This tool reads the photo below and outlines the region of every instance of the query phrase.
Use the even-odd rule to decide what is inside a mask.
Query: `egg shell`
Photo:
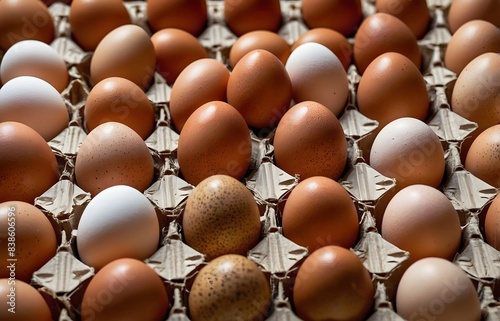
[[[4,278],[0,279],[0,294],[4,299],[3,307],[0,311],[0,317],[2,320],[17,321],[33,320],[44,321],[49,321],[53,320],[48,304],[37,290],[27,283],[20,280]],[[9,298],[13,296],[13,300]]]
[[[21,123],[8,121],[0,123],[0,144],[2,151],[0,154],[0,182],[0,202],[15,200],[33,203],[35,198],[41,195],[57,182],[59,177],[58,166],[56,158],[51,149],[42,136],[31,128]]]
[[[232,71],[227,84],[227,99],[228,103],[236,108],[242,115],[249,127],[261,128],[274,127],[289,108],[292,97],[292,85],[286,69],[279,59],[267,50],[256,49],[243,56],[238,62]]]
[[[78,254],[82,261],[98,270],[114,260],[128,257],[143,260],[152,255],[158,248],[160,232],[159,222],[153,206],[144,194],[129,186],[117,185],[105,189],[91,200],[83,212],[77,228],[77,242]]]
[[[485,238],[488,244],[495,248],[495,249],[500,250],[500,194],[497,195],[490,204],[487,210],[485,217],[484,228]]]
[[[196,277],[190,291],[189,300],[189,307],[191,320],[196,321],[235,320],[264,320],[267,315],[271,302],[269,284],[265,276],[255,263],[240,255],[231,254],[218,257],[202,268]]]
[[[356,30],[363,17],[361,0],[346,1],[342,0],[302,0],[302,17],[309,28],[327,28],[335,30],[347,37],[352,36]]]
[[[377,12],[382,12],[390,14],[398,18],[406,24],[414,34],[417,39],[421,39],[426,34],[431,20],[430,13],[426,0],[415,0],[411,1],[399,0],[377,0],[375,3]]]
[[[148,148],[140,136],[133,130],[127,126],[116,122],[107,122],[100,125],[90,132],[81,144],[76,158],[75,167],[75,176],[77,184],[84,190],[94,196],[109,187],[116,185],[127,185],[133,187],[142,192],[151,185],[154,174],[154,166],[153,159]]]
[[[169,0],[165,1],[159,0],[146,0],[146,9],[147,21],[152,30],[157,31],[167,28],[174,28],[183,30],[190,33],[194,36],[198,36],[206,26],[207,18],[207,5],[205,0]]]
[[[500,10],[500,3],[496,0],[453,0],[449,8],[447,19],[449,30],[453,35],[460,26],[469,21],[478,19],[488,21],[500,28],[500,15],[497,14]]]
[[[246,255],[251,248],[256,245],[260,238],[260,212],[251,192],[242,183],[230,176],[224,175],[213,175],[200,182],[188,197],[182,221],[184,236],[187,244],[206,255],[207,261],[226,254],[235,254]]]
[[[227,26],[232,32],[238,36],[241,36],[250,31],[264,30],[276,32],[280,26],[282,21],[280,1],[278,0],[250,0],[242,1],[224,0],[224,20]]]

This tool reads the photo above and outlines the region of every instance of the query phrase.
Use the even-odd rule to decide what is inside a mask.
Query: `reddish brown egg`
[[[242,1],[224,0],[224,14],[225,22],[229,29],[238,36],[241,36],[250,31],[264,30],[276,32],[281,24],[281,15],[280,0],[250,0]]]
[[[497,188],[500,188],[500,123],[483,131],[473,142],[467,153],[467,156],[465,162],[465,168],[477,177],[489,184]]]
[[[500,15],[497,13],[500,12],[500,2],[497,0],[453,0],[449,8],[448,15],[448,23],[450,31],[453,34],[460,26],[469,21],[478,19],[488,21],[500,28]]]
[[[195,36],[199,35],[205,27],[207,19],[207,6],[205,0],[146,0],[146,9],[147,21],[152,30],[156,32],[162,29],[169,28],[175,28],[183,30]]]
[[[360,0],[302,0],[302,13],[305,23],[311,28],[329,28],[337,31],[348,37],[353,35],[362,19],[362,6]]]
[[[405,0],[376,0],[376,6],[377,12],[382,12],[390,14],[396,17],[405,23],[412,31],[417,39],[420,39],[424,36],[428,29],[430,20],[430,12],[426,0],[413,0],[409,1]]]
[[[486,213],[484,226],[486,241],[493,247],[498,250],[500,250],[500,194],[498,194],[493,200],[488,209]]]
[[[30,285],[20,280],[10,279],[4,278],[6,279],[0,279],[0,296],[5,300],[2,304],[2,309],[0,309],[0,317],[2,320],[15,321],[38,320],[36,321],[49,321],[53,320],[48,304],[40,293]]]

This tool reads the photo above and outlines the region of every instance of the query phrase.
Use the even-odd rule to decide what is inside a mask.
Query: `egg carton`
[[[498,297],[500,275],[499,252],[485,242],[481,232],[480,215],[499,191],[465,170],[460,157],[461,145],[477,126],[453,112],[450,107],[450,94],[457,76],[444,67],[443,58],[450,36],[445,19],[451,0],[428,0],[432,21],[428,33],[418,42],[424,58],[423,76],[428,86],[431,108],[427,123],[440,138],[446,152],[446,171],[441,190],[450,200],[459,214],[463,228],[461,246],[454,260],[476,284],[483,311],[483,320],[497,320],[500,316]],[[67,64],[72,81],[62,94],[70,114],[70,125],[49,143],[59,162],[61,177],[55,185],[35,200],[35,205],[41,209],[57,227],[59,246],[57,253],[49,262],[34,274],[31,282],[45,298],[57,320],[79,320],[79,307],[83,294],[95,271],[79,260],[76,245],[78,220],[92,197],[74,183],[74,163],[80,144],[87,134],[83,124],[83,108],[91,87],[89,79],[91,52],[83,52],[72,40],[68,20],[69,6],[62,2],[54,2],[50,7],[56,27],[56,38],[51,45],[62,55]],[[367,146],[379,126],[377,122],[362,115],[356,106],[356,92],[360,76],[352,64],[348,71],[350,94],[340,121],[348,141],[348,163],[340,182],[349,193],[357,206],[360,220],[360,232],[358,242],[352,249],[361,259],[371,274],[376,290],[374,307],[367,320],[403,320],[393,309],[397,283],[409,254],[384,240],[378,231],[375,217],[388,196],[394,191],[396,181],[377,172],[366,163]],[[184,243],[180,224],[186,200],[194,187],[180,178],[176,154],[179,135],[173,129],[168,109],[171,88],[159,74],[154,74],[154,83],[146,93],[156,109],[156,129],[145,141],[155,160],[155,181],[144,193],[154,205],[163,230],[161,244],[157,252],[144,261],[163,279],[171,300],[171,308],[167,320],[189,320],[187,305],[190,285],[199,270],[206,262],[203,255]],[[273,303],[266,320],[300,320],[293,312],[291,292],[297,269],[308,254],[307,250],[284,237],[280,226],[282,206],[291,190],[296,186],[300,179],[281,170],[274,164],[272,140],[274,133],[272,129],[252,133],[252,162],[248,174],[243,181],[252,193],[262,212],[262,239],[248,254],[248,258],[257,263],[270,279]],[[219,60],[229,67],[228,60],[230,48],[238,38],[225,24],[223,14],[223,1],[208,0],[208,25],[198,38],[211,57]],[[278,32],[290,45],[308,29],[301,16],[301,0],[281,1],[283,23]],[[126,1],[125,4],[135,24],[142,27],[151,34],[146,22],[145,1]],[[364,16],[375,13],[374,0],[363,0]]]

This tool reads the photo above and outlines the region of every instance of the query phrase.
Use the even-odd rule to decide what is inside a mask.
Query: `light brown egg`
[[[151,40],[153,44],[157,62],[156,71],[163,76],[169,85],[173,84],[181,72],[185,68],[191,63],[196,60],[208,57],[206,50],[194,36],[184,30],[172,28],[167,28],[158,31],[152,35]]]
[[[352,60],[352,45],[348,41],[346,37],[340,33],[334,30],[327,28],[314,28],[302,34],[294,43],[291,49],[292,51],[302,44],[309,42],[313,42],[318,43],[323,45],[329,49],[336,55],[343,65],[345,70],[347,70]]]
[[[0,126],[0,170],[0,202],[15,200],[33,203],[35,198],[41,195],[57,182],[59,177],[57,160],[49,146],[42,136],[31,128],[23,124],[16,122],[2,122]]]
[[[49,321],[53,320],[48,304],[37,290],[27,283],[20,280],[10,279],[3,278],[5,279],[0,279],[0,295],[4,300],[2,307],[0,310],[0,317],[2,320],[15,321],[25,321],[30,320],[45,321]]]
[[[124,4],[121,0],[110,0],[106,1],[94,0],[73,0],[70,7],[68,19],[71,29],[71,33],[74,41],[85,51],[94,51],[101,40],[111,31],[120,26],[132,23],[130,16]]]
[[[211,101],[226,101],[226,95],[227,85],[230,75],[229,71],[220,61],[210,58],[203,58],[194,61],[182,70],[172,87],[169,105],[170,113],[173,123],[178,132],[180,132],[189,116],[200,106]],[[196,91],[193,90],[193,84],[196,84]]]
[[[261,128],[274,127],[289,108],[292,97],[292,84],[284,65],[276,56],[265,50],[257,49],[250,52],[240,59],[232,71],[227,84],[227,99],[228,103],[235,107],[242,115],[249,127]]]
[[[147,21],[149,25],[154,32],[167,28],[174,28],[181,29],[188,32],[194,36],[198,36],[202,32],[206,25],[207,17],[207,6],[205,0],[146,0],[146,9]]]
[[[324,176],[335,180],[339,179],[344,170],[347,159],[347,142],[341,124],[332,112],[321,104],[311,101],[305,101],[294,106],[284,115],[276,129],[273,143],[274,147],[274,156],[276,165],[291,175],[299,175],[302,180],[313,176]]]
[[[497,188],[500,188],[500,124],[488,128],[481,133],[473,142],[467,153],[467,156],[465,162],[465,168],[477,177],[489,184]]]
[[[260,212],[253,196],[249,189],[239,181],[230,176],[224,175],[214,175],[205,179],[197,185],[188,198],[182,221],[184,237],[187,244],[205,255],[210,260],[225,254],[235,254],[246,255],[251,248],[256,245],[260,238]]]
[[[493,200],[491,204],[490,204],[486,213],[484,227],[485,235],[487,243],[496,249],[500,251],[500,194],[498,194]]]
[[[500,2],[497,0],[453,0],[449,8],[448,15],[448,23],[450,31],[453,35],[460,26],[469,21],[478,19],[488,21],[500,28],[500,15],[497,13],[500,12]]]
[[[388,52],[396,52],[402,54],[407,57],[420,69],[422,60],[420,50],[415,36],[409,27],[403,22],[397,18],[389,14],[380,12],[371,15],[362,22],[355,36],[354,41],[353,52],[354,62],[359,72],[363,74],[368,65],[377,57],[383,53]]]
[[[382,12],[390,14],[396,17],[405,23],[412,31],[417,39],[420,39],[424,36],[428,29],[430,20],[430,12],[426,0],[414,0],[410,1],[404,0],[376,0],[376,6],[377,12]]]
[[[54,40],[55,32],[54,21],[47,7],[42,1],[36,0],[2,0],[0,3],[0,50],[5,51],[14,44],[22,40],[38,40],[48,44]]]
[[[57,244],[55,232],[48,218],[37,208],[29,203],[17,201],[8,201],[0,204],[0,232],[0,259],[5,262],[0,269],[0,278],[8,278],[12,275],[9,266],[9,259],[15,259],[15,278],[28,282],[31,280],[32,274],[40,268],[46,263],[55,255]],[[10,240],[13,237],[15,241]]]
[[[357,0],[348,1],[342,0],[302,0],[302,15],[305,22],[310,29],[317,28],[327,28],[335,30],[347,37],[352,36],[356,30],[363,17],[361,1]]]
[[[245,175],[250,164],[252,150],[249,129],[240,113],[232,106],[224,102],[214,101],[202,105],[191,114],[186,122],[180,135],[178,143],[177,156],[180,169],[183,178],[193,185],[196,185],[207,177],[217,174],[226,174],[239,180]]]
[[[250,320],[255,321],[264,320],[267,315],[271,303],[270,290],[267,278],[255,263],[243,256],[231,254],[222,256],[213,260],[203,267],[196,277],[192,286],[189,297],[189,308],[191,320],[196,321],[239,320]]]
[[[142,192],[151,185],[154,173],[154,168],[153,159],[148,148],[141,137],[133,130],[127,126],[117,122],[108,122],[100,125],[90,132],[81,145],[76,157],[75,168],[75,176],[78,186],[93,196],[108,187],[118,185],[127,185],[133,187]]]
[[[156,65],[155,49],[146,31],[137,25],[127,24],[116,28],[110,32],[100,41],[93,54],[90,65],[90,73],[92,81],[94,85],[105,78],[114,77],[120,77],[128,79],[144,89],[148,88],[152,81]]]
[[[166,318],[169,305],[169,300],[165,286],[161,278],[157,275],[155,271],[143,262],[135,259],[124,258],[116,260],[108,264],[100,270],[92,279],[85,290],[82,301],[81,310],[81,317],[83,321],[135,320],[152,321],[160,321]]]
[[[86,100],[84,111],[85,124],[88,131],[91,131],[100,125],[106,122],[113,121],[126,125],[137,132],[144,141],[153,132],[155,124],[155,116],[153,107],[147,96],[141,88],[131,81],[127,79],[119,77],[111,77],[103,80],[96,84],[91,90]]]
[[[370,274],[361,261],[353,252],[340,246],[330,245],[319,249],[306,258],[298,271],[293,289],[293,302],[298,316],[304,320],[365,320],[372,308],[374,297],[374,289],[371,279]]]
[[[472,20],[464,24],[454,33],[449,42],[446,49],[444,60],[446,68],[458,74],[460,74],[467,64],[475,58],[487,52],[500,52],[500,28],[487,21],[479,20]]]
[[[292,191],[286,201],[282,216],[282,226],[285,237],[298,244],[307,247],[310,253],[323,246],[330,245],[339,245],[346,248],[352,247],[357,239],[358,233],[358,214],[355,206],[347,191],[338,182],[326,177],[316,176],[301,181]]]
[[[359,111],[366,116],[379,122],[379,128],[383,128],[387,124],[396,119],[404,117],[413,117],[423,121],[427,116],[429,108],[429,101],[427,91],[426,84],[420,72],[410,59],[401,54],[393,52],[389,52],[380,55],[369,64],[359,82],[357,94],[357,100]]]
[[[264,30],[276,32],[280,26],[282,18],[281,15],[280,0],[250,0],[242,1],[224,0],[224,16],[225,22],[229,29],[238,36],[241,36],[250,31]]]
[[[251,31],[246,33],[237,39],[231,48],[229,54],[229,64],[232,69],[242,57],[253,50],[259,49],[263,49],[268,51],[275,55],[284,65],[291,51],[290,47],[284,38],[273,32],[265,30],[257,30],[255,31]]]

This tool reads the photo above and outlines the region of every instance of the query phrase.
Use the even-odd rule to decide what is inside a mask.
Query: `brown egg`
[[[214,175],[205,179],[197,185],[188,198],[182,221],[184,236],[187,244],[197,250],[206,255],[208,260],[226,254],[237,254],[246,255],[251,248],[256,245],[260,237],[260,212],[251,191],[239,181],[230,176],[224,175]]]
[[[248,32],[237,39],[231,48],[229,54],[229,64],[232,69],[242,57],[253,50],[259,49],[263,49],[268,51],[275,55],[284,65],[291,51],[290,47],[284,38],[283,38],[274,32],[262,30]]]
[[[17,321],[25,321],[30,320],[45,321],[49,321],[53,320],[48,304],[37,290],[27,283],[20,280],[10,279],[4,278],[6,279],[0,279],[0,295],[4,301],[0,310],[0,320]]]
[[[323,247],[314,252],[303,262],[298,271],[293,289],[293,302],[298,316],[304,320],[365,320],[372,307],[374,298],[374,289],[369,272],[363,265],[362,261],[351,251],[339,246],[332,245]]]
[[[42,1],[36,0],[2,0],[0,3],[0,50],[5,51],[14,44],[22,40],[38,40],[48,44],[54,40],[55,34],[54,22],[50,13],[47,7]]]
[[[15,267],[15,278],[28,282],[31,280],[32,274],[40,268],[46,263],[55,255],[57,244],[55,232],[49,220],[39,209],[28,203],[17,201],[9,201],[0,204],[0,231],[4,231],[0,235],[0,259],[4,262],[8,262],[0,267],[0,278],[8,278],[14,270],[10,270],[9,259],[16,259],[13,263]]]
[[[339,59],[344,67],[345,70],[347,70],[352,60],[352,47],[345,36],[338,32],[334,30],[327,28],[314,28],[302,34],[294,43],[291,49],[292,51],[302,44],[309,42],[313,42],[318,43],[323,45],[332,51]]]
[[[248,0],[242,1],[224,0],[224,16],[225,22],[229,29],[238,36],[241,36],[250,31],[265,30],[275,32],[277,31],[281,24],[281,15],[280,0]]]
[[[140,136],[133,130],[127,126],[117,122],[108,122],[100,125],[90,132],[81,144],[76,158],[75,167],[75,176],[78,186],[93,196],[97,195],[101,191],[108,187],[118,185],[127,185],[133,187],[142,192],[151,185],[154,173],[154,168],[153,159],[148,148]]]
[[[192,286],[189,297],[189,306],[191,321],[238,320],[264,320],[267,315],[271,303],[270,290],[267,278],[255,263],[243,256],[231,254],[222,256],[213,260],[203,267],[196,277]]]
[[[207,17],[207,8],[206,1],[202,0],[146,0],[146,9],[147,21],[152,30],[156,32],[162,29],[169,28],[174,28],[181,29],[197,37],[202,32],[206,25]]]
[[[227,97],[228,103],[235,107],[242,115],[249,127],[263,128],[276,126],[281,118],[288,109],[292,98],[292,84],[284,65],[276,56],[265,50],[257,49],[250,52],[240,59],[234,68],[229,78],[227,86]]]
[[[274,140],[274,156],[277,166],[292,175],[298,174],[302,180],[313,176],[324,176],[336,180],[340,178],[347,161],[347,142],[341,124],[332,112],[322,105],[311,101],[305,101],[294,106],[285,114],[276,129]]]
[[[126,258],[116,260],[108,264],[104,267],[93,277],[85,291],[83,296],[81,308],[81,315],[82,321],[136,320],[151,321],[160,321],[166,318],[169,305],[169,301],[166,289],[162,280],[155,271],[143,262],[135,259]]]
[[[131,81],[127,79],[119,77],[111,77],[103,80],[96,84],[91,90],[86,100],[84,111],[85,124],[88,131],[91,131],[100,125],[106,122],[113,121],[126,125],[137,132],[144,141],[153,132],[155,124],[155,118],[154,109],[147,96],[141,88]]]
[[[382,12],[390,14],[396,17],[405,23],[412,31],[417,39],[421,39],[424,36],[428,29],[430,20],[430,12],[426,0],[413,0],[409,1],[405,0],[376,0],[376,6],[377,12]]]
[[[421,53],[415,36],[408,26],[403,22],[397,18],[387,13],[376,13],[366,18],[361,24],[355,36],[354,41],[353,52],[354,62],[359,72],[362,74],[370,63],[377,57],[383,53],[388,52],[396,52],[402,54],[408,58],[420,69],[421,65]]]
[[[467,156],[465,162],[465,168],[477,177],[489,184],[497,188],[500,188],[500,124],[488,128],[481,133],[473,142],[467,153]]]
[[[500,194],[498,194],[493,200],[488,209],[486,213],[484,227],[485,235],[487,243],[496,249],[500,251]]]
[[[348,1],[342,0],[302,0],[302,11],[303,19],[310,29],[317,28],[327,28],[335,30],[348,37],[353,35],[362,19],[362,6],[360,0],[352,0]]]
[[[448,15],[448,23],[450,31],[453,34],[460,26],[469,21],[478,19],[488,21],[500,28],[500,15],[497,13],[500,12],[500,2],[497,0],[453,0],[449,8]]]
[[[94,85],[105,78],[114,77],[120,77],[128,79],[144,89],[148,88],[153,78],[156,64],[155,49],[146,31],[137,25],[128,24],[116,28],[105,36],[98,45],[92,57],[90,67],[90,73],[92,81]]]
[[[481,20],[472,20],[464,24],[454,33],[449,42],[446,49],[444,60],[446,68],[458,74],[460,74],[463,69],[470,61],[484,53],[491,52],[500,52],[500,28],[489,22]]]
[[[180,135],[178,143],[177,155],[178,161],[183,178],[194,186],[209,176],[217,174],[226,174],[239,180],[244,176],[250,164],[252,148],[249,130],[243,117],[233,106],[221,101],[213,101],[203,105],[194,111],[186,122]]]
[[[227,85],[230,74],[228,69],[219,61],[211,58],[202,58],[191,63],[180,73],[172,87],[169,106],[171,118],[177,131],[180,132],[189,116],[200,106],[211,101],[226,101],[226,95]],[[196,91],[193,90],[193,84],[196,84]]]
[[[2,122],[0,126],[0,170],[0,202],[15,200],[33,203],[35,198],[41,195],[57,182],[59,177],[57,160],[49,146],[42,136],[31,128],[23,124],[16,122]]]
[[[369,118],[379,121],[379,128],[383,128],[387,124],[396,119],[404,117],[413,117],[421,120],[425,120],[429,109],[429,101],[427,91],[426,84],[418,68],[413,64],[411,60],[401,54],[393,52],[389,52],[380,55],[369,64],[359,82],[357,94],[357,100],[359,111]]]
[[[191,63],[196,60],[208,57],[206,50],[197,39],[189,33],[180,29],[168,28],[157,31],[157,32],[151,36],[151,40],[153,44],[157,62],[156,71],[163,76],[169,85],[173,84],[178,76],[182,71],[186,67]]]
[[[358,216],[356,208],[351,198],[346,190],[338,182],[326,177],[316,176],[303,180],[293,189],[285,203],[282,220],[283,234],[290,240],[302,246],[308,247],[309,252],[312,252],[323,246],[330,245],[339,245],[348,249],[355,244],[358,234]]]
[[[459,320],[464,321],[481,321],[481,307],[477,292],[473,284],[466,273],[458,266],[444,259],[432,257],[420,260],[410,266],[403,275],[397,290],[396,301],[396,308],[399,315],[406,320],[428,320],[451,321]]]
[[[73,39],[84,51],[94,51],[101,40],[111,31],[120,26],[132,23],[130,16],[124,4],[121,0],[110,0],[106,1],[94,0],[73,0],[70,7],[68,19],[71,29]]]

